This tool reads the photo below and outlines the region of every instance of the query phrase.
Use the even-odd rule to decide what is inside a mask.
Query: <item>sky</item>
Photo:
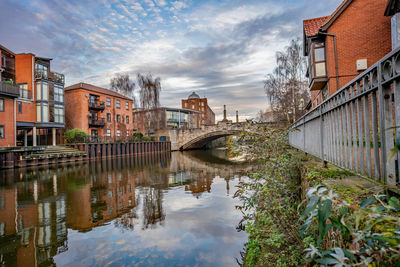
[[[202,97],[206,97],[218,120],[222,119],[223,105],[227,106],[228,117],[233,119],[237,109],[241,120],[255,118],[259,110],[267,108],[267,99],[263,87],[263,81],[268,73],[275,67],[275,53],[284,49],[289,43],[291,39],[302,38],[302,20],[315,17],[330,15],[342,0],[251,0],[243,1],[147,0],[133,1],[111,0],[0,0],[0,44],[17,53],[33,53],[39,56],[53,58],[51,69],[54,71],[65,74],[66,86],[79,82],[84,82],[107,88],[109,88],[110,79],[117,73],[127,73],[134,79],[138,72],[145,74],[150,73],[155,77],[160,77],[162,88],[160,100],[162,106],[181,107],[181,99],[186,98],[194,91]]]

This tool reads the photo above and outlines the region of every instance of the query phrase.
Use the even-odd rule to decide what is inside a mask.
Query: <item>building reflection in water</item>
[[[180,158],[171,160],[171,153],[155,155],[148,155],[135,158],[123,158],[65,166],[51,170],[42,169],[20,170],[11,170],[0,172],[0,266],[47,266],[55,264],[52,258],[58,254],[68,250],[68,229],[86,232],[113,220],[115,225],[122,228],[132,230],[136,227],[143,229],[154,228],[163,224],[166,215],[163,206],[163,191],[173,186],[184,186],[184,191],[189,191],[198,198],[203,192],[210,191],[212,182],[214,177],[215,167],[199,166],[199,162],[192,159]],[[229,179],[227,179],[227,190],[229,190]]]

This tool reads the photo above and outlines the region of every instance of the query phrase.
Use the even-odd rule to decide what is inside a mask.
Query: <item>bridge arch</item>
[[[179,150],[188,150],[192,149],[201,148],[203,147],[210,142],[219,138],[223,137],[237,134],[241,130],[232,129],[230,130],[222,130],[203,133],[194,138],[191,139],[183,143],[179,148]]]

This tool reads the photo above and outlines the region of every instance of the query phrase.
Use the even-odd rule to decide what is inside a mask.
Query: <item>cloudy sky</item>
[[[258,111],[266,108],[267,102],[263,89],[263,80],[266,74],[274,68],[275,52],[284,48],[292,38],[302,37],[302,19],[330,15],[342,0],[266,0],[254,1],[172,0],[139,0],[0,0],[0,44],[17,53],[30,52],[40,56],[53,58],[52,70],[66,74],[66,86],[81,81],[108,88],[111,77],[117,72],[130,73],[134,78],[137,72],[150,73],[161,78],[162,82],[161,105],[175,107],[180,107],[180,99],[185,98],[194,90],[202,97],[206,96],[217,117],[221,118],[223,104],[227,105],[229,115],[233,117],[236,109],[240,111],[241,119],[255,117]]]

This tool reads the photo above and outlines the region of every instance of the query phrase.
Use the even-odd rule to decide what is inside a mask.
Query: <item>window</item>
[[[126,116],[126,123],[129,123],[129,116]]]
[[[129,130],[126,131],[126,136],[129,136]]]
[[[111,106],[111,100],[108,96],[106,99],[106,104],[107,106]]]
[[[6,138],[5,137],[5,133],[4,126],[2,125],[0,125],[0,139]]]
[[[54,121],[58,123],[64,123],[64,107],[61,105],[55,105],[54,108]]]
[[[129,104],[130,103],[126,102],[126,107],[127,111],[129,108]]]
[[[107,113],[107,122],[111,122],[111,113]]]
[[[64,96],[63,87],[59,85],[55,84],[54,87],[54,100],[58,102],[64,102]]]
[[[6,56],[2,54],[1,57],[1,67],[6,68]]]
[[[314,57],[313,57],[315,72],[315,77],[327,76],[326,75],[325,54],[325,50],[324,43],[314,43]]]
[[[192,109],[195,109],[195,105],[193,103],[192,105]]]
[[[109,129],[106,130],[106,135],[107,137],[111,137],[111,130]]]
[[[48,83],[46,82],[38,82],[36,88],[37,100],[48,100]]]
[[[22,102],[18,101],[17,104],[18,102],[18,114],[22,114]]]
[[[116,107],[119,108],[120,108],[120,100],[116,100]]]
[[[35,66],[36,77],[38,77],[42,78],[47,79],[47,66],[40,64],[36,63]]]
[[[120,137],[120,130],[117,130],[117,136]]]
[[[0,112],[3,112],[4,110],[4,99],[0,98]]]
[[[20,98],[24,98],[27,99],[29,98],[28,91],[28,87],[27,83],[22,83],[24,84],[19,84],[20,91],[19,89],[20,95],[19,94]]]
[[[121,116],[119,115],[116,116],[116,121],[119,122],[120,122],[121,118]]]

